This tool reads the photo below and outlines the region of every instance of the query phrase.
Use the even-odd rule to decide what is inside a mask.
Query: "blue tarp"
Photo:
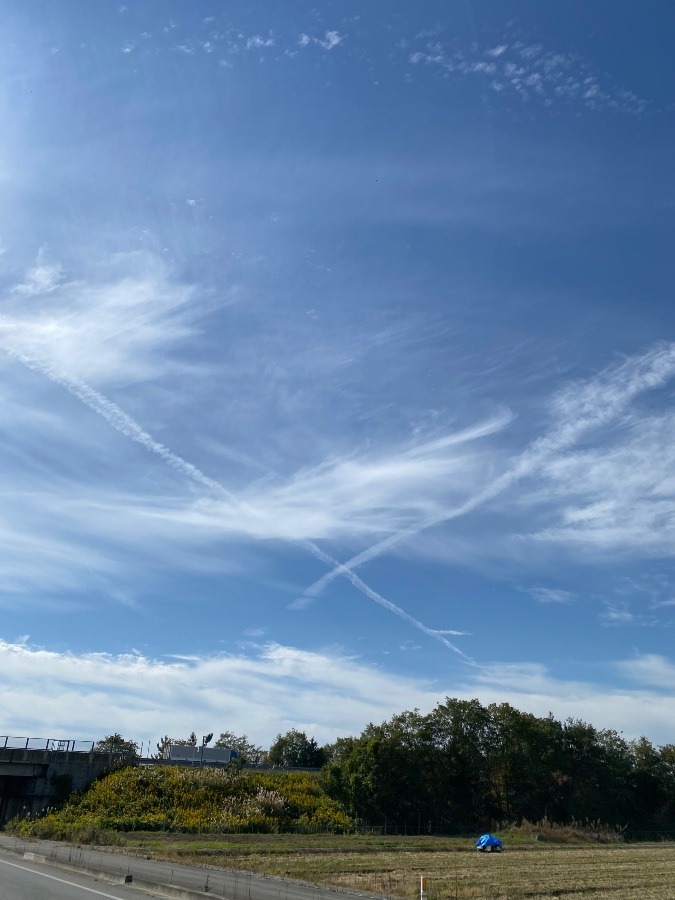
[[[475,846],[477,850],[489,852],[492,851],[501,851],[503,845],[501,839],[489,834],[483,834],[476,842]]]

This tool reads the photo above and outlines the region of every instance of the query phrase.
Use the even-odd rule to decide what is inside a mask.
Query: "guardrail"
[[[0,749],[13,749],[46,750],[58,752],[75,752],[88,753],[94,749],[95,741],[81,741],[69,739],[51,738],[36,738],[20,736],[10,736],[0,735]]]

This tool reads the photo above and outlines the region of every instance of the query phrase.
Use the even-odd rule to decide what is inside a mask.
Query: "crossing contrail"
[[[371,588],[351,570],[345,570],[342,574],[364,595],[379,605],[393,613],[425,634],[437,640],[447,648],[458,654],[467,662],[475,665],[475,661],[444,636],[447,632],[430,628],[378,593]],[[335,565],[335,561],[313,544],[311,544],[311,552],[324,563]]]
[[[589,430],[610,422],[642,391],[663,386],[675,373],[675,344],[666,344],[603,373],[599,377],[558,397],[558,402],[567,397],[567,409],[562,422],[547,434],[533,441],[511,468],[459,506],[391,535],[343,563],[339,563],[310,540],[288,541],[304,548],[332,569],[305,590],[304,597],[315,598],[334,578],[343,577],[365,596],[462,657],[468,664],[476,665],[475,661],[445,637],[447,631],[430,628],[372,589],[353,570],[383,554],[389,549],[429,528],[461,517],[475,510],[542,466],[557,453],[572,446]],[[46,361],[5,343],[7,354],[62,387],[102,418],[113,428],[158,456],[188,479],[216,493],[238,508],[257,518],[262,517],[256,509],[243,502],[221,483],[155,439],[118,405],[82,380],[64,373]],[[490,427],[479,426],[461,434],[460,440],[489,433]]]
[[[192,481],[222,496],[231,503],[254,517],[262,518],[257,510],[242,502],[219,481],[211,477],[155,439],[128,414],[110,399],[80,379],[65,374],[40,358],[5,345],[5,349],[9,356],[19,361],[31,370],[40,372],[52,382],[63,388],[104,419],[111,427],[139,444],[148,451],[160,457],[174,469]],[[434,638],[469,662],[470,658],[440,632],[430,628],[373,590],[352,572],[344,575],[362,594],[427,635]],[[338,566],[337,561],[322,550],[312,540],[289,541],[303,547],[315,557],[332,568]]]

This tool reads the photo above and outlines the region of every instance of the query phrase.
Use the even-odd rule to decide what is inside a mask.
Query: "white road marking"
[[[16,868],[22,869],[45,878],[59,882],[102,897],[109,898],[109,900],[121,900],[118,896],[112,895],[65,880],[30,868],[19,864],[13,863],[0,859],[0,863]]]

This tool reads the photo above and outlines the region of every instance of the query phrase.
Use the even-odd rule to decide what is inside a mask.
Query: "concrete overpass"
[[[94,743],[60,739],[42,739],[6,736],[0,735],[0,826],[15,816],[36,815],[50,806],[58,804],[67,798],[73,790],[85,790],[101,772],[114,766],[120,759],[120,754],[95,751]]]

